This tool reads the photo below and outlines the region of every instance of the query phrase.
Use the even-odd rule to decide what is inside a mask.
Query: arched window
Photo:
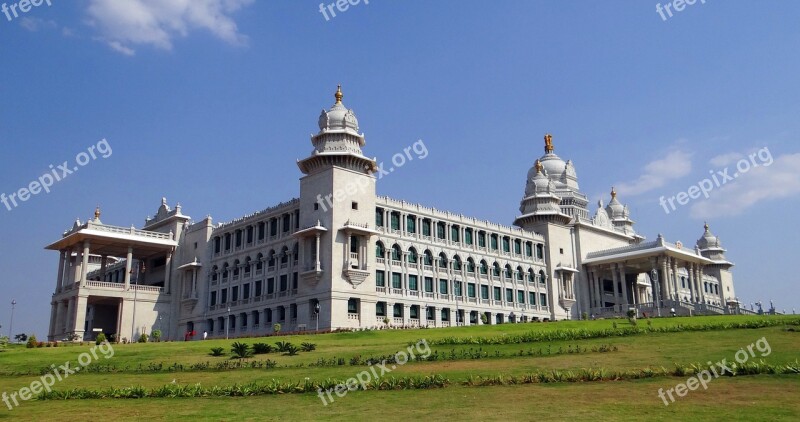
[[[287,264],[289,258],[288,247],[284,246],[281,251],[280,260],[281,264]]]
[[[424,265],[431,266],[433,265],[433,256],[431,251],[430,250],[426,250],[424,253]]]
[[[257,256],[256,270],[258,271],[263,270],[263,258],[264,260],[263,254],[259,253]]]
[[[471,273],[474,273],[476,268],[474,260],[470,257],[467,261],[467,271]]]
[[[457,254],[453,259],[453,270],[460,271],[462,268],[462,263],[461,259]]]
[[[240,262],[238,259],[234,261],[233,268],[233,276],[235,277],[239,276],[239,272]]]
[[[524,276],[524,272],[522,268],[523,267],[518,267],[516,276],[517,280],[522,281]]]
[[[375,256],[378,258],[385,258],[386,254],[385,248],[383,243],[379,241],[376,243]]]
[[[400,261],[402,258],[402,251],[399,245],[395,244],[392,248],[392,260],[396,261]]]
[[[228,263],[224,263],[223,266],[222,276],[223,278],[227,278],[229,274],[228,267],[229,269],[229,265]]]
[[[219,269],[216,265],[212,267],[211,272],[211,277],[212,281],[216,281],[218,278],[218,273]]]
[[[488,273],[488,265],[486,261],[484,260],[483,259],[480,263],[480,274],[487,275]]]
[[[270,250],[268,254],[268,267],[274,267],[276,263],[275,260],[275,252],[274,250]]]
[[[501,269],[498,263],[496,261],[493,265],[493,271],[492,275],[496,277],[499,277],[501,272]]]
[[[417,252],[415,248],[411,247],[408,251],[408,257],[407,259],[408,263],[415,264],[418,262],[418,256]]]
[[[545,271],[541,270],[539,272],[539,282],[541,283],[545,283],[546,279]]]
[[[510,265],[506,265],[505,268],[505,278],[509,280],[512,278],[513,272],[512,268]]]
[[[443,251],[439,256],[439,267],[442,268],[447,268],[448,266],[448,260],[446,255]]]
[[[534,271],[531,267],[528,272],[528,281],[531,283],[535,282],[535,280],[536,276]]]

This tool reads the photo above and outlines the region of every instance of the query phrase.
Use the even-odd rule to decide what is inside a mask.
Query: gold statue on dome
[[[554,148],[552,142],[552,135],[548,133],[544,137],[545,145],[545,149],[546,153],[549,153],[553,152]]]

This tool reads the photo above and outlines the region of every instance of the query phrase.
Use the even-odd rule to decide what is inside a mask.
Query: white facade
[[[514,228],[375,195],[376,162],[362,154],[366,142],[353,111],[344,107],[339,89],[334,106],[319,115],[319,132],[312,137],[313,153],[297,162],[302,174],[298,198],[224,224],[213,224],[210,216],[196,223],[163,200],[155,218],[147,220],[142,230],[104,225],[97,210],[94,219],[84,224],[79,221],[59,240],[46,248],[61,252],[52,309],[49,339],[91,338],[100,332],[133,340],[158,328],[169,339],[235,336],[270,334],[279,323],[283,332],[348,328],[445,326],[568,319],[625,314],[631,308],[659,314],[675,307],[677,313],[741,313],[734,293],[732,275],[719,240],[707,229],[693,250],[663,240],[648,242],[634,231],[628,208],[619,202],[615,190],[607,207],[601,202],[591,218],[586,195],[580,191],[575,165],[556,156],[550,134],[545,137],[545,153],[530,171]]]

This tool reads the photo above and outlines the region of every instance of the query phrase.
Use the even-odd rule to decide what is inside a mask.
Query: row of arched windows
[[[241,260],[237,259],[233,261],[232,265],[226,262],[220,265],[214,265],[210,271],[211,280],[215,281],[220,277],[226,279],[231,275],[236,278],[242,271],[247,276],[254,270],[257,272],[263,270],[265,262],[271,270],[280,265],[281,267],[288,266],[291,255],[296,263],[298,255],[298,244],[295,243],[290,251],[288,246],[282,247],[279,251],[271,250],[265,255],[260,253],[253,259],[249,256]]]

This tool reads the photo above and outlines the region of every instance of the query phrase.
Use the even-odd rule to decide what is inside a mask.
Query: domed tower
[[[733,307],[738,307],[739,303],[736,298],[733,283],[733,278],[731,270],[734,264],[728,261],[725,255],[726,250],[722,246],[720,239],[711,232],[709,225],[705,222],[703,235],[697,241],[696,246],[702,256],[715,262],[704,267],[704,273],[717,278],[720,283],[720,294],[723,300],[722,302]]]
[[[309,156],[297,163],[303,174],[300,185],[300,228],[295,235],[298,239],[301,265],[300,282],[305,284],[308,293],[321,301],[320,327],[343,326],[342,319],[346,323],[348,308],[346,292],[352,293],[355,288],[374,294],[374,279],[366,269],[374,267],[374,255],[366,252],[375,248],[371,246],[375,217],[376,185],[373,173],[377,168],[376,161],[363,155],[362,149],[366,144],[364,134],[359,132],[359,124],[354,111],[346,108],[342,101],[344,96],[339,85],[335,94],[335,102],[329,110],[322,110],[318,120],[319,132],[310,138],[314,148]],[[368,304],[363,303],[362,313],[369,314]]]
[[[552,221],[564,224],[570,221],[570,217],[562,213],[560,205],[561,198],[555,194],[556,189],[554,182],[544,175],[544,167],[540,160],[537,160],[534,167],[530,171],[534,173],[528,180],[525,191],[525,195],[521,202],[520,208],[521,216],[517,217],[514,224],[520,227],[529,228],[535,223],[540,222]]]
[[[630,213],[628,207],[620,202],[617,198],[617,193],[614,187],[612,187],[611,194],[611,200],[606,208],[606,211],[614,227],[622,231],[626,234],[632,235],[636,233],[633,228],[634,222],[630,218]]]

